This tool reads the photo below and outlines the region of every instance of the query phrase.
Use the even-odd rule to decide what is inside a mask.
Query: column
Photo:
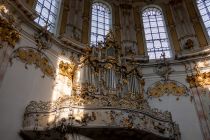
[[[89,0],[85,0],[84,3],[84,9],[83,16],[82,31],[82,43],[87,44],[89,43],[89,33],[90,19],[91,1]]]
[[[173,46],[174,48],[175,54],[178,54],[181,50],[180,44],[179,43],[177,34],[175,24],[173,19],[171,10],[170,5],[166,5],[166,18],[168,25],[169,29],[172,39]]]
[[[63,12],[62,10],[60,17],[61,15],[61,19],[60,32],[61,36],[64,32],[65,34],[67,24],[68,16],[69,8],[70,0],[63,0],[62,4],[63,8]]]
[[[120,18],[119,5],[114,5],[114,13],[115,11],[114,16],[115,21],[114,25],[115,29],[114,27],[115,31],[115,34],[116,40],[119,45],[121,44],[121,33]]]

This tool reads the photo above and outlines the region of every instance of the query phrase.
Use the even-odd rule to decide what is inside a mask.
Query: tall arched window
[[[111,11],[109,7],[109,6],[104,3],[100,2],[94,2],[92,5],[92,10],[91,27],[91,45],[93,45],[97,46],[98,42],[104,41],[105,37],[111,28]]]
[[[45,26],[49,27],[47,29],[52,32],[54,32],[56,27],[56,23],[58,16],[58,12],[60,4],[60,1],[62,0],[37,0],[36,7],[35,9],[38,15],[39,16],[35,19],[35,23],[36,22],[43,27]]]
[[[162,53],[165,53],[165,57],[167,58],[171,58],[172,54],[171,53],[171,49],[169,46],[169,42],[167,33],[164,19],[162,13],[162,12],[159,8],[155,7],[149,7],[145,9],[144,9],[142,14],[144,30],[146,43],[147,49],[148,54],[150,59],[159,59]]]
[[[204,23],[204,24],[209,36],[210,36],[210,0],[197,0],[197,5],[201,16]]]

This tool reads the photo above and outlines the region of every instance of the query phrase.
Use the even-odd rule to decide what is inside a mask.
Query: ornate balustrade
[[[179,130],[176,124],[172,120],[170,112],[160,112],[155,109],[151,109],[145,100],[138,101],[136,100],[121,98],[112,95],[108,96],[96,96],[84,95],[82,96],[76,95],[72,96],[67,96],[60,98],[55,102],[37,102],[33,101],[27,106],[26,111],[24,115],[23,131],[26,134],[30,132],[34,132],[55,131],[59,133],[70,133],[71,128],[95,128],[120,129],[125,129],[128,131],[134,130],[138,132],[143,131],[147,133],[156,135],[157,137],[169,139],[178,139],[179,135]]]

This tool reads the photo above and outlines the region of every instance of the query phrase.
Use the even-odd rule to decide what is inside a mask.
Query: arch
[[[159,59],[161,56],[161,54],[165,53],[165,57],[167,58],[171,58],[172,57],[172,53],[170,45],[167,31],[164,18],[163,13],[161,8],[155,5],[151,5],[146,7],[142,9],[142,18],[144,30],[145,39],[145,43],[147,48],[147,52],[150,59]]]
[[[91,30],[90,35],[91,33],[90,40],[90,44],[96,46],[97,46],[99,42],[104,42],[104,40],[106,36],[109,32],[111,28],[112,22],[112,15],[111,6],[107,3],[103,1],[99,0],[101,1],[94,1],[92,5],[91,22]]]

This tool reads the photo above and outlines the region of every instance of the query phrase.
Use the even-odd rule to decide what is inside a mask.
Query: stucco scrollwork
[[[156,66],[154,70],[156,73],[157,74],[161,77],[166,81],[170,80],[169,79],[169,75],[173,72],[173,70],[170,66],[165,56],[165,55],[164,51],[161,55],[160,59],[157,61],[157,68]]]
[[[0,40],[4,42],[7,42],[10,46],[14,47],[17,42],[20,38],[20,34],[18,30],[16,29],[14,25],[15,21],[13,16],[9,14],[8,9],[4,6],[6,5],[0,4]],[[0,48],[4,47],[1,44]]]
[[[198,72],[194,75],[188,75],[186,79],[186,80],[189,84],[191,88],[194,87],[203,87],[207,85],[210,85],[210,72],[206,72],[202,73],[200,72]]]
[[[185,44],[184,49],[192,49],[194,47],[194,43],[192,39],[187,39]]]
[[[51,38],[49,33],[47,29],[47,25],[45,28],[37,33],[34,34],[34,37],[36,44],[38,50],[49,49],[51,46]]]
[[[43,74],[43,78],[45,75],[49,77],[54,78],[55,70],[54,66],[53,65],[47,56],[43,53],[34,48],[30,47],[21,47],[13,51],[11,58],[11,63],[13,58],[17,58],[23,62],[24,64],[25,62],[25,66],[26,70],[28,68],[27,65],[35,65],[35,67],[40,68],[44,75]]]
[[[66,63],[68,62],[61,61],[59,64],[59,74],[60,74],[67,77],[71,80],[73,79],[73,77],[75,69],[75,64],[71,63]]]
[[[188,95],[188,91],[186,87],[179,83],[175,81],[171,81],[171,80],[169,81],[159,81],[154,84],[149,88],[148,87],[148,91],[147,93],[149,97],[159,98],[159,97],[167,95],[180,96],[184,96]]]
[[[46,27],[34,34],[34,39],[36,43],[36,47],[24,46],[26,47],[19,47],[18,49],[14,50],[10,58],[10,61],[11,63],[13,58],[19,58],[24,64],[25,62],[25,67],[27,70],[27,65],[31,65],[33,64],[37,67],[35,68],[40,68],[43,74],[45,74],[42,76],[44,79],[45,75],[52,78],[55,78],[55,68],[53,64],[49,58],[46,54],[44,50],[49,49],[51,46],[51,34],[47,31],[48,27],[46,25]]]

